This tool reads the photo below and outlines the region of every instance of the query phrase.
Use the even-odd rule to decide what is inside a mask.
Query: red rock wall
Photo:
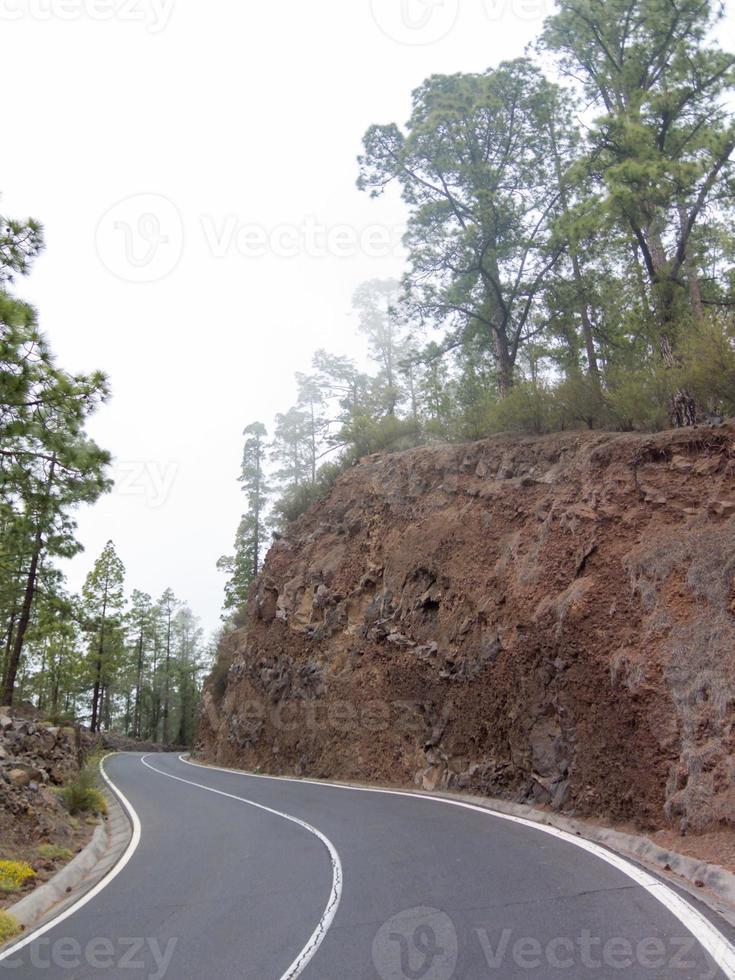
[[[686,831],[735,822],[735,429],[725,426],[652,436],[576,433],[537,439],[499,438],[470,445],[422,448],[398,455],[369,457],[342,477],[329,497],[303,516],[271,550],[248,605],[248,626],[225,639],[219,680],[205,694],[199,749],[211,760],[264,771],[461,789],[657,827],[669,821]]]

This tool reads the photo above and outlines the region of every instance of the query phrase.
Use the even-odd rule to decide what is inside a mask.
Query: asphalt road
[[[659,894],[677,911],[677,896],[663,885],[647,886],[568,840],[481,812],[421,798],[254,777],[191,766],[171,755],[120,755],[106,762],[108,775],[138,813],[141,839],[125,867],[93,900],[0,965],[0,977],[81,980],[104,977],[159,980],[275,980],[298,975],[310,980],[513,980],[523,978],[734,978],[732,933],[723,934],[714,954],[722,965],[719,969],[701,943],[714,936],[704,920],[683,910],[684,921],[655,897]]]

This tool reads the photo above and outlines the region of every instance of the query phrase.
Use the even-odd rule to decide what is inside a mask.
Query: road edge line
[[[76,902],[42,925],[32,930],[28,934],[4,951],[0,951],[0,963],[15,955],[49,931],[59,925],[78,911],[105,889],[126,866],[137,849],[141,836],[141,827],[139,818],[131,803],[109,777],[104,768],[105,761],[118,753],[112,752],[101,758],[99,765],[101,774],[108,787],[121,804],[132,825],[132,836],[125,851],[119,860],[99,882]]]
[[[549,825],[536,822],[529,819],[460,800],[408,791],[357,786],[341,783],[257,774],[194,762],[181,755],[178,760],[189,766],[223,772],[255,779],[300,783],[355,792],[363,792],[403,797],[460,807],[523,826],[550,835],[584,850],[620,871],[643,888],[687,928],[729,980],[735,980],[735,946],[699,911],[664,882],[617,853],[608,850],[595,842]]]
[[[343,881],[343,874],[340,856],[335,846],[325,834],[304,820],[254,801],[210,787],[158,769],[146,762],[147,755],[143,755],[140,760],[145,767],[167,778],[240,802],[284,819],[297,825],[317,838],[329,854],[332,867],[332,887],[328,903],[317,925],[306,944],[279,980],[295,980],[303,971],[319,949],[334,919],[341,900]]]

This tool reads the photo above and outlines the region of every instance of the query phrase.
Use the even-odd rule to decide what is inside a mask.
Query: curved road
[[[698,911],[643,873],[638,880],[570,840],[468,807],[448,805],[432,799],[253,776],[196,767],[170,755],[142,756],[130,754],[114,757],[105,764],[109,777],[139,815],[140,841],[125,867],[91,901],[8,959],[0,961],[0,976],[70,980],[106,977],[157,980],[272,980],[300,976],[310,980],[465,980],[536,978],[620,977],[626,980],[735,977],[733,934]]]

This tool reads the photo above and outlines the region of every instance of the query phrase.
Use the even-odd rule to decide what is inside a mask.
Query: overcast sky
[[[114,454],[117,486],[112,494],[77,515],[85,553],[67,565],[70,588],[77,589],[106,540],[112,537],[127,568],[127,585],[158,596],[169,586],[192,606],[208,632],[217,627],[224,582],[214,563],[231,548],[243,501],[237,481],[244,425],[258,418],[267,424],[294,400],[293,372],[307,369],[315,348],[365,357],[350,311],[352,293],[363,280],[401,275],[400,235],[405,212],[397,196],[372,201],[354,187],[362,135],[369,124],[407,120],[412,90],[431,72],[479,71],[523,52],[552,8],[550,0],[245,0],[0,0],[4,71],[2,213],[19,218],[36,216],[46,227],[47,251],[16,291],[34,303],[62,366],[75,372],[102,368],[110,377],[114,398],[91,423],[92,435]]]

